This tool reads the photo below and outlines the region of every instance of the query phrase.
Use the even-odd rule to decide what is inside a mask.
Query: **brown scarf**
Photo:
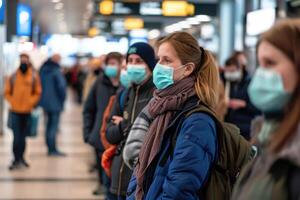
[[[175,113],[186,101],[190,97],[195,95],[195,91],[194,86],[195,82],[195,78],[189,77],[178,82],[172,86],[166,89],[162,90],[155,90],[153,99],[149,102],[149,112],[151,116],[154,120],[150,126],[149,130],[146,137],[139,156],[139,161],[135,169],[135,174],[137,179],[136,198],[138,200],[142,200],[144,194],[143,187],[144,176],[148,168],[160,150],[160,146],[165,132],[172,118]]]

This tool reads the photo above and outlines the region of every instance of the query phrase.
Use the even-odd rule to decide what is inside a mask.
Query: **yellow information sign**
[[[126,30],[129,30],[140,29],[144,27],[144,23],[143,19],[139,18],[126,18],[124,22],[124,26]]]
[[[181,16],[185,16],[194,15],[195,11],[195,6],[192,4],[190,4],[186,1],[176,1],[172,0],[174,1],[163,1],[162,6],[162,10],[163,16],[176,16],[180,17]]]

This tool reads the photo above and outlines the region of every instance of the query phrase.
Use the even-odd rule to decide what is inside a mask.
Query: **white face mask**
[[[238,70],[234,72],[225,72],[224,75],[226,80],[234,82],[236,81],[240,81],[241,80],[243,75],[241,70]]]

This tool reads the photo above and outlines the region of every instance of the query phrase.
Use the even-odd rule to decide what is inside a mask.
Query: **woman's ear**
[[[195,68],[195,64],[193,63],[187,63],[186,65],[186,69],[184,73],[184,76],[187,77],[189,76],[194,72]]]

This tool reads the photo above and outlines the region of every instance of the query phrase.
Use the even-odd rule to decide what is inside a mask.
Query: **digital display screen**
[[[32,14],[31,9],[28,5],[19,3],[17,9],[17,24],[16,22],[17,28],[17,36],[30,36],[31,34]]]
[[[5,13],[5,0],[0,0],[0,24],[3,24],[4,23]]]

